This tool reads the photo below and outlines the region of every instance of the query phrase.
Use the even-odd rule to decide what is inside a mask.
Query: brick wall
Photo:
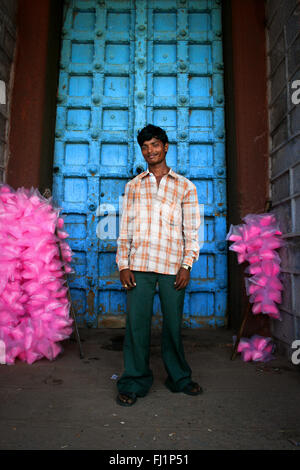
[[[292,88],[292,83],[296,80],[300,80],[300,0],[266,0],[266,24],[267,34],[269,109],[270,143],[270,190],[273,209],[277,214],[286,242],[286,247],[281,250],[284,290],[281,308],[282,321],[272,321],[272,332],[281,350],[290,356],[292,340],[300,338],[300,172],[300,104],[293,104],[292,95],[296,90]]]
[[[17,0],[1,0],[0,5],[0,80],[1,90],[5,89],[5,105],[1,99],[0,106],[0,183],[5,181],[5,171],[8,159],[8,147],[7,145],[9,129],[9,120],[10,100],[13,77],[13,65],[16,41],[16,26]]]

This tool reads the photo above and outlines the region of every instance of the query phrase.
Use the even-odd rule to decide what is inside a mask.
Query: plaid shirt
[[[199,256],[198,230],[200,225],[200,216],[196,188],[194,184],[186,178],[176,173],[170,169],[169,173],[162,178],[158,188],[155,176],[148,170],[142,173],[126,184],[123,204],[121,224],[116,259],[120,271],[127,268],[138,271],[148,271],[166,274],[176,274],[183,263],[192,266]]]

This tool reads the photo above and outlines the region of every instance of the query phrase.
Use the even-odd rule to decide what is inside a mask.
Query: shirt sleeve
[[[133,192],[128,182],[125,187],[125,193],[123,198],[121,219],[120,230],[119,236],[117,241],[117,245],[116,262],[118,266],[119,271],[125,269],[129,269],[129,258],[131,245],[133,234],[133,219],[132,215],[133,207]]]
[[[188,265],[192,268],[193,263],[198,260],[199,256],[199,245],[198,232],[200,227],[201,221],[196,187],[193,184],[192,187],[189,187],[184,197],[183,202],[183,231],[184,247],[183,258],[182,263]]]

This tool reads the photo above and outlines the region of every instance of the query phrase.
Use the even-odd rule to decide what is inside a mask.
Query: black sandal
[[[199,395],[203,393],[203,390],[199,384],[195,382],[191,382],[181,391],[184,393],[188,395],[195,396]]]
[[[120,406],[124,406],[128,407],[134,405],[137,400],[137,398],[135,394],[133,393],[122,393],[120,392],[117,397],[116,401]],[[120,397],[124,397],[126,399],[124,399]]]

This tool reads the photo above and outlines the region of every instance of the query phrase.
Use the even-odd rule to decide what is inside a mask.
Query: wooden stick
[[[235,343],[233,351],[231,358],[231,360],[234,360],[236,356],[237,352],[238,345],[242,335],[245,325],[251,311],[251,305],[249,301],[247,307],[247,308],[237,337]],[[272,208],[271,200],[266,200],[265,205],[264,212],[270,212]]]
[[[67,293],[70,306],[70,309],[71,315],[74,321],[74,327],[75,335],[77,342],[79,346],[79,354],[81,359],[85,357],[84,356],[82,349],[81,342],[77,325],[76,314],[75,314],[71,298],[69,286],[67,278],[67,272],[66,274],[63,258],[62,256],[60,243],[58,241],[58,247],[59,251],[60,259],[61,260],[64,272],[64,279],[66,283],[67,289]],[[43,196],[47,199],[51,198],[52,196],[51,191],[48,187],[43,194]],[[56,227],[55,232],[56,236],[58,236],[57,233],[57,229]]]
[[[71,298],[69,286],[67,278],[67,274],[65,270],[63,258],[62,256],[60,243],[58,241],[59,252],[60,256],[60,260],[61,260],[64,272],[64,279],[66,283],[68,299],[70,304],[70,309],[71,315],[74,321],[74,329],[75,335],[79,348],[79,354],[81,359],[85,357],[84,356],[82,349],[81,342],[77,325],[76,314],[75,314]],[[56,233],[57,235],[57,230]]]
[[[250,314],[251,310],[251,305],[252,304],[248,303],[246,311],[238,334],[236,339],[233,351],[231,358],[231,360],[234,360],[236,356],[237,352],[238,345],[242,335],[246,322]]]

